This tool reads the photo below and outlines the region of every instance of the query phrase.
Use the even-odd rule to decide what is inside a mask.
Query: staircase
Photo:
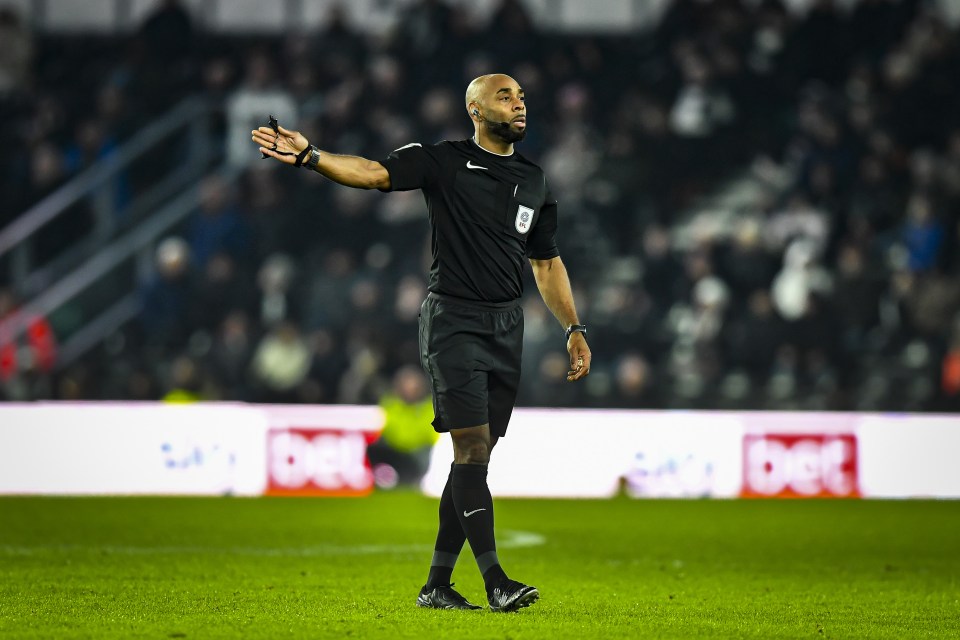
[[[0,336],[18,341],[30,316],[41,315],[49,320],[60,344],[56,367],[66,367],[137,314],[141,308],[136,289],[153,271],[153,247],[194,211],[198,200],[198,184],[213,165],[219,151],[210,133],[213,108],[200,98],[188,98],[141,130],[109,157],[95,164],[20,215],[0,233],[0,273],[7,272],[14,288],[24,302],[13,316],[0,323]],[[39,231],[64,216],[79,202],[93,209],[94,227],[83,237],[73,239],[68,248],[39,265],[34,253]],[[150,174],[146,186],[123,205],[110,195],[118,180],[133,168],[146,166],[161,173]],[[175,154],[176,162],[153,162],[145,166],[154,154]],[[236,181],[238,169],[218,169],[229,184]]]

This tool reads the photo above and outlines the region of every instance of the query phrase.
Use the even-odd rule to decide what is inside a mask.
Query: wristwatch
[[[304,164],[308,168],[314,171],[320,159],[320,150],[316,147],[310,144],[310,152]]]
[[[568,340],[573,333],[578,332],[586,336],[587,330],[586,325],[580,324],[571,324],[566,330],[565,334],[565,338]]]

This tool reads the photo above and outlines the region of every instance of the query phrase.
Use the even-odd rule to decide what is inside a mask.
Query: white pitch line
[[[433,548],[426,544],[384,545],[339,545],[327,544],[288,548],[252,547],[148,546],[62,544],[28,546],[0,545],[0,554],[11,556],[31,556],[52,552],[70,553],[75,552],[103,553],[121,555],[172,555],[183,554],[206,555],[230,555],[272,557],[311,557],[337,555],[360,555],[429,553]],[[506,530],[500,532],[497,546],[502,549],[530,547],[544,545],[547,539],[540,534],[522,531]]]

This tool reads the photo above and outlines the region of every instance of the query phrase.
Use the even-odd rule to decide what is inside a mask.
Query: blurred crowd
[[[653,31],[627,35],[575,35],[537,31],[520,1],[504,0],[488,21],[476,21],[464,6],[421,0],[405,9],[394,30],[374,35],[355,31],[338,12],[321,32],[287,34],[283,38],[211,35],[177,2],[167,1],[130,37],[64,39],[32,34],[11,10],[0,10],[0,140],[4,148],[0,227],[186,96],[200,95],[218,107],[214,134],[222,163],[243,172],[235,183],[215,171],[203,179],[196,210],[184,226],[157,246],[155,276],[140,284],[143,309],[139,319],[66,369],[30,356],[0,379],[0,393],[11,399],[206,399],[326,403],[372,403],[389,393],[397,372],[418,361],[416,318],[424,296],[429,247],[424,203],[419,192],[386,195],[338,187],[317,175],[261,161],[248,133],[271,113],[323,149],[380,159],[403,144],[465,138],[473,132],[461,98],[470,78],[496,70],[512,74],[526,90],[531,130],[518,150],[543,166],[561,205],[559,242],[594,354],[594,371],[582,384],[567,385],[563,334],[528,279],[522,405],[671,408],[894,410],[960,409],[960,99],[958,35],[923,0],[862,0],[850,10],[819,0],[804,14],[790,13],[782,0],[676,0]],[[80,211],[46,233],[41,253],[59,251],[92,220]],[[131,175],[116,198],[134,198],[152,174]],[[748,196],[731,200],[715,196],[738,184]]]

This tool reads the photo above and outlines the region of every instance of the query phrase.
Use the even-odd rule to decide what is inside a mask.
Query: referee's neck
[[[476,132],[472,138],[475,144],[485,151],[492,154],[500,156],[511,156],[514,152],[514,144],[492,139],[481,132]]]

